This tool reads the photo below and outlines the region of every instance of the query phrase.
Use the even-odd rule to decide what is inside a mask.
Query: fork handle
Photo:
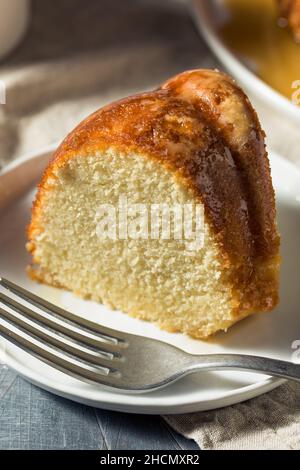
[[[248,371],[265,374],[286,379],[300,381],[300,364],[290,362],[266,357],[248,355],[230,354],[213,354],[211,355],[190,355],[190,362],[187,368],[188,372],[203,370],[209,371],[226,370]]]

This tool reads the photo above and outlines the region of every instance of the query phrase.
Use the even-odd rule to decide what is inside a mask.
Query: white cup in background
[[[0,0],[0,59],[1,59],[14,49],[21,40],[27,28],[29,20],[30,0]]]

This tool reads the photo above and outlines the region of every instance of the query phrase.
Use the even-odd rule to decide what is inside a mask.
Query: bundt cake
[[[279,0],[280,12],[281,16],[287,20],[288,25],[293,33],[294,39],[298,42],[300,42],[300,0]]]
[[[42,178],[33,207],[31,223],[28,228],[28,249],[34,258],[28,272],[35,279],[51,285],[68,289],[85,298],[89,298],[142,319],[154,322],[167,331],[186,333],[197,338],[204,338],[220,330],[225,330],[239,320],[255,312],[272,310],[278,301],[279,237],[276,226],[274,194],[263,133],[256,114],[242,90],[226,74],[209,70],[194,70],[179,74],[154,91],[129,97],[104,107],[84,120],[60,145]],[[191,215],[193,207],[202,208],[190,223],[190,237],[178,233],[179,219],[186,212],[173,211],[174,207],[188,209],[186,213]],[[166,229],[166,222],[178,231],[173,235],[163,236],[162,231]],[[202,219],[201,231],[195,226]],[[121,225],[116,214],[124,219]]]

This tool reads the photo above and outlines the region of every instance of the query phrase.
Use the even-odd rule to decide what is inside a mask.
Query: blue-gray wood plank
[[[68,400],[49,393],[29,383],[18,376],[11,370],[1,367],[0,372],[0,449],[87,449],[122,450],[126,449],[157,450],[179,450],[183,449],[192,450],[199,449],[194,441],[186,439],[170,428],[160,416],[132,415],[101,410],[78,404]]]

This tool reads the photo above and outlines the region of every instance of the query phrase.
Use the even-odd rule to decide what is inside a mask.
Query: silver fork
[[[256,372],[288,379],[300,380],[300,365],[271,358],[234,354],[191,355],[173,346],[160,341],[118,331],[104,327],[77,316],[58,307],[5,279],[0,278],[0,285],[28,305],[27,306],[0,292],[0,302],[5,308],[0,308],[0,335],[10,342],[54,368],[80,380],[111,387],[115,389],[140,392],[159,388],[171,383],[186,375],[200,371],[235,370]]]

